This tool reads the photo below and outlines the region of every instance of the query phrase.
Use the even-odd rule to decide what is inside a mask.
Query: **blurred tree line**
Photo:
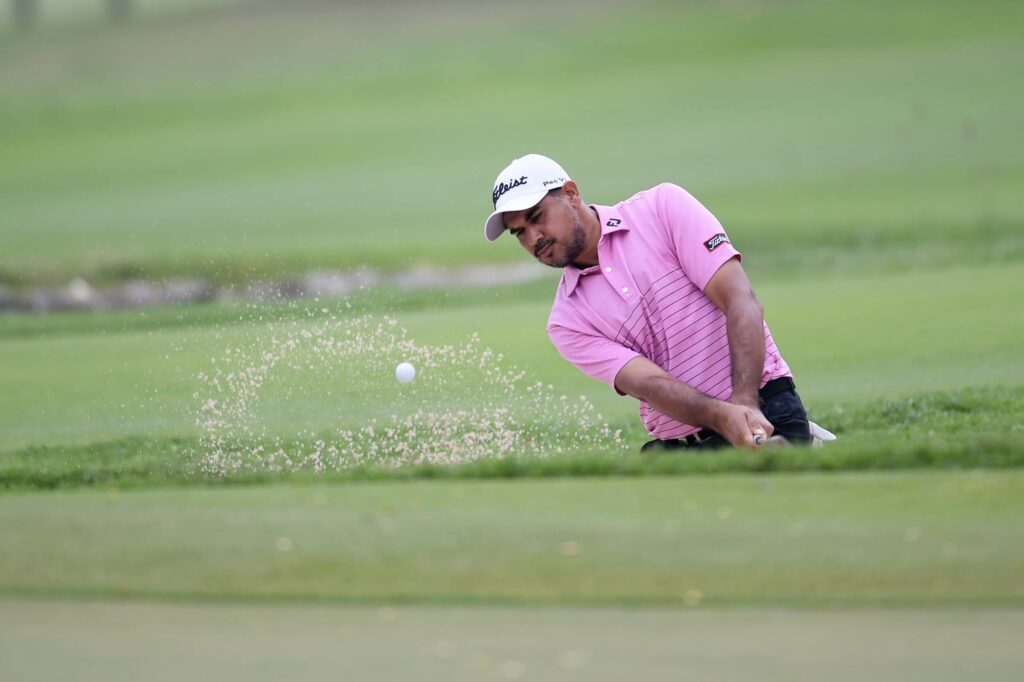
[[[20,28],[28,28],[34,25],[38,20],[41,0],[10,0],[13,23]],[[116,23],[126,22],[133,15],[133,0],[102,0],[105,11],[110,20]]]

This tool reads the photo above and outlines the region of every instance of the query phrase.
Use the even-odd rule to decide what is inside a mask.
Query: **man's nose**
[[[526,228],[526,244],[532,253],[536,245],[541,240],[541,234],[539,230],[532,227]]]

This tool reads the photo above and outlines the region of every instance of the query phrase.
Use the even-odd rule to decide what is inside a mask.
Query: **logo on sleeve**
[[[729,242],[729,240],[725,233],[720,233],[715,235],[703,244],[709,252],[710,252],[723,243]]]
[[[621,220],[616,218],[611,218],[606,222],[606,226],[612,227],[616,227],[620,225],[621,224]]]

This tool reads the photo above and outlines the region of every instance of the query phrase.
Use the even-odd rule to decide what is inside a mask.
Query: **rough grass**
[[[635,400],[617,397],[611,389],[584,376],[557,354],[544,333],[553,282],[546,280],[522,289],[506,287],[480,292],[418,292],[407,299],[382,293],[340,302],[248,307],[201,307],[138,312],[0,317],[0,350],[5,360],[4,381],[10,390],[0,391],[0,453],[31,446],[85,445],[141,436],[148,438],[195,438],[199,406],[213,391],[196,377],[224,360],[227,349],[267,349],[269,340],[356,314],[393,315],[418,343],[433,346],[457,345],[478,332],[482,344],[505,356],[498,364],[515,365],[574,400],[585,394],[614,427],[628,429],[638,423]],[[991,384],[1009,387],[1024,384],[1017,340],[1024,335],[1024,317],[1005,314],[1018,304],[1017,288],[1024,269],[1017,265],[894,274],[875,277],[793,278],[784,283],[754,281],[772,331],[795,375],[798,389],[815,419],[827,427],[843,423],[838,408]],[[458,367],[448,367],[445,375],[459,390],[441,390],[427,374],[420,377],[410,391],[400,391],[388,366],[376,374],[347,361],[327,364],[314,371],[281,367],[259,394],[261,412],[287,437],[291,419],[299,417],[316,431],[361,425],[368,419],[407,414],[413,407],[442,408],[458,400],[482,407],[498,407],[492,387],[479,375],[456,376]],[[550,416],[525,413],[527,405],[515,400],[500,404],[533,421]],[[639,447],[644,434],[627,430],[630,442]],[[847,430],[872,429],[871,419]]]
[[[225,476],[202,474],[198,462],[204,451],[195,438],[129,438],[87,445],[30,447],[0,456],[0,487],[50,489],[86,486],[211,485],[280,482],[342,482],[432,479],[505,479],[520,478],[702,475],[706,474],[853,471],[866,470],[1014,468],[1024,466],[1024,387],[975,389],[918,395],[896,401],[884,400],[826,411],[816,417],[834,429],[841,439],[822,448],[781,448],[756,451],[730,450],[703,453],[617,454],[581,451],[557,455],[524,455],[482,460],[455,465],[415,464],[396,468],[387,462],[316,473],[306,470],[279,472],[268,469]],[[313,449],[313,442],[295,442],[290,445],[297,454]],[[567,441],[572,434],[550,433],[551,442]]]

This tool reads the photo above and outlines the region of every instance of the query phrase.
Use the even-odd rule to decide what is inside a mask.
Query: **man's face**
[[[522,211],[508,212],[503,214],[504,224],[511,234],[517,238],[522,246],[541,263],[557,268],[562,268],[574,262],[584,250],[586,235],[573,206],[563,193],[554,193],[547,196],[535,206]]]

